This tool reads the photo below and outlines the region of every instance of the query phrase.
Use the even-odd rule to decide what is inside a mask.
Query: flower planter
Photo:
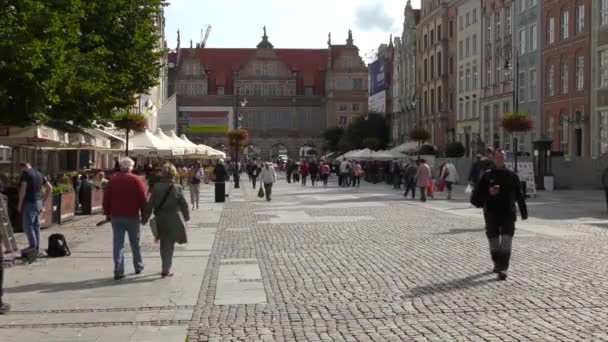
[[[55,194],[53,197],[53,222],[57,224],[61,224],[74,218],[75,214],[75,192],[68,192],[66,193]]]
[[[83,200],[81,204],[82,206],[82,214],[89,215],[98,213],[102,211],[103,199],[103,190],[95,187],[91,186],[83,189]]]

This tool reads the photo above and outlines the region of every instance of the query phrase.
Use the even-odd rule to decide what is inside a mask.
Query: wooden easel
[[[3,195],[0,194],[0,238],[3,244],[4,248],[4,253],[11,255],[13,260],[15,258],[19,251],[11,223],[6,202]],[[11,259],[10,257],[6,259]]]

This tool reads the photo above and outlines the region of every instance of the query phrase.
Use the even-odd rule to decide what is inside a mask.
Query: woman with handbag
[[[190,187],[190,194],[191,200],[192,210],[199,209],[200,188],[200,184],[204,177],[204,173],[203,170],[198,162],[196,162],[190,171],[189,181]]]
[[[144,224],[148,221],[154,212],[154,217],[150,222],[150,226],[153,232],[156,243],[160,242],[160,252],[162,263],[161,277],[172,277],[171,269],[175,243],[182,244],[187,243],[187,236],[184,221],[188,222],[190,219],[190,213],[188,209],[188,204],[183,193],[181,186],[175,183],[177,172],[176,168],[172,164],[166,163],[161,170],[161,181],[155,185],[151,192],[151,197],[146,207],[142,222]]]

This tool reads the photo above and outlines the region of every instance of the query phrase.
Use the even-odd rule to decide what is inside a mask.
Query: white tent
[[[207,156],[212,159],[224,159],[226,158],[226,154],[223,152],[210,147],[206,145],[197,145],[204,148],[207,150]]]
[[[192,148],[196,149],[198,155],[205,156],[207,155],[207,149],[202,147],[202,146],[195,144],[189,140],[185,134],[180,135],[180,139],[184,141],[186,144]]]
[[[163,133],[162,129],[158,128],[154,134],[154,136],[161,140],[165,146],[170,148],[172,151],[172,156],[183,156],[185,152],[183,147],[177,146],[175,141]]]
[[[191,146],[177,136],[175,132],[172,130],[170,130],[167,136],[175,142],[175,146],[184,148],[184,150],[185,154],[190,155],[196,155],[197,153],[197,148]]]
[[[365,148],[367,149],[360,150],[353,153],[349,156],[347,156],[347,158],[357,160],[371,160],[372,158],[373,151],[369,150],[371,149]]]
[[[347,158],[347,159],[356,154],[356,153],[362,151],[360,150],[352,150],[348,152],[346,152],[346,153],[342,155],[342,157]]]
[[[397,146],[390,150],[392,152],[406,153],[417,152],[419,147],[419,142],[410,141]]]
[[[146,130],[146,131],[133,137],[129,139],[129,145],[133,146],[132,151],[132,155],[149,156],[172,156],[172,149],[168,146],[162,141],[153,134]]]
[[[403,158],[405,156],[403,155],[399,156],[392,152],[391,151],[383,150],[384,151],[379,151],[373,152],[371,156],[372,160],[383,161],[389,161],[395,159]]]

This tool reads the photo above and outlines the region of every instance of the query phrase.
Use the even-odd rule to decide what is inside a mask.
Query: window
[[[223,96],[224,94],[224,87],[218,87],[217,92],[219,96]]]
[[[486,32],[487,30],[486,38],[487,42],[489,42],[491,41],[492,33],[491,35],[492,28],[491,17],[487,17],[486,23],[487,21]]]
[[[441,28],[442,29],[441,25],[438,25],[437,30],[437,42],[439,43],[441,41],[442,37],[442,32]]]
[[[464,22],[462,14],[461,17],[460,15],[458,19],[459,23],[459,28],[461,31],[464,27]]]
[[[363,79],[359,78],[355,78],[351,81],[353,81],[353,90],[363,90]]]
[[[430,46],[432,47],[434,44],[434,30],[431,30],[430,33]]]
[[[437,73],[438,77],[441,77],[442,75],[442,55],[440,51],[437,55]]]
[[[568,67],[567,62],[563,62],[562,61],[560,70],[561,84],[561,94],[567,94],[568,92]]]
[[[473,89],[477,89],[477,81],[478,79],[477,66],[476,62],[474,62],[472,68],[472,85]]]
[[[356,103],[354,104],[352,104],[352,111],[355,112],[359,112],[360,110],[360,104]]]
[[[488,60],[486,63],[486,87],[490,86],[492,83],[492,78],[491,80],[492,72],[492,68],[491,61]]]
[[[477,100],[473,100],[472,103],[472,117],[473,119],[477,118]]]
[[[535,70],[530,70],[530,81],[529,79],[530,89],[529,98],[531,101],[536,100],[537,84],[537,71]]]
[[[458,116],[458,120],[463,120],[463,116],[464,110],[463,104],[461,101],[459,104],[459,110],[457,116]]]
[[[473,9],[472,16],[472,22],[475,23],[477,22],[477,9]]]
[[[348,107],[347,104],[340,104],[339,106],[339,110],[340,112],[344,112],[348,111]]]
[[[448,27],[449,33],[449,38],[453,38],[454,21],[452,20],[450,20],[449,25],[449,29]]]
[[[347,117],[345,116],[340,116],[339,119],[339,125],[342,126],[346,126],[347,124]]]
[[[508,102],[504,102],[503,105],[503,113],[507,113],[510,112],[510,103]]]
[[[469,57],[470,55],[470,37],[467,37],[466,40],[466,57]]]
[[[563,11],[565,12],[562,12],[561,20],[560,33],[560,39],[563,40],[568,38],[569,36],[569,12],[567,11]]]
[[[608,25],[608,0],[601,0],[600,5],[600,9],[601,23],[602,27],[604,25]]]
[[[424,48],[427,49],[428,49],[428,37],[425,33],[424,38]]]
[[[576,81],[577,85],[576,87],[577,91],[582,91],[584,88],[584,56],[577,56],[576,61]]]
[[[461,58],[462,60],[463,56],[464,49],[463,46],[463,42],[462,39],[459,43],[459,58]]]
[[[495,40],[499,40],[500,39],[501,29],[501,17],[500,10],[497,10],[494,16],[495,18]]]
[[[454,100],[453,94],[451,91],[449,94],[449,110],[453,110],[454,108],[453,102]]]
[[[552,116],[549,116],[547,120],[546,127],[546,132],[547,138],[553,141],[554,127],[554,120]]]
[[[311,87],[305,87],[305,96],[312,96],[313,94],[313,88]],[[287,95],[289,95],[288,93]]]
[[[454,58],[451,56],[450,55],[449,62],[449,74],[453,74],[454,72]]]
[[[608,154],[608,111],[601,111],[600,113],[599,111],[600,121],[600,135],[601,153],[604,154]]]
[[[532,24],[530,27],[530,52],[533,52],[537,50],[538,46],[538,42],[537,37],[538,33],[537,26],[536,24]]]
[[[465,109],[464,118],[466,120],[470,119],[470,102],[467,101],[465,105]]]
[[[466,91],[470,91],[471,87],[470,85],[471,77],[471,73],[470,66],[471,65],[467,64],[466,69]]]
[[[519,42],[518,47],[520,57],[521,56],[526,53],[526,29],[524,28],[519,31]]]
[[[551,64],[547,66],[546,80],[547,88],[547,96],[554,96],[554,66],[555,65]]]
[[[435,103],[435,90],[433,89],[431,89],[430,94],[430,101],[431,111],[433,114],[436,110]]]
[[[472,39],[472,54],[475,55],[477,54],[477,35],[475,34],[473,34]]]
[[[442,89],[440,85],[437,89],[437,99],[438,109],[439,111],[443,110],[442,105],[443,107],[442,96]]]
[[[521,103],[525,102],[525,80],[526,82],[525,72],[520,72],[518,76],[518,102]]]
[[[501,75],[503,71],[503,66],[502,64],[499,56],[495,56],[495,76],[494,78],[495,84],[499,84],[501,81]]]
[[[548,44],[553,44],[555,41],[555,21],[553,17],[550,17],[549,19],[547,33],[547,38]]]
[[[462,93],[464,89],[464,70],[462,66],[460,66],[459,71],[459,76],[458,87],[459,93]]]
[[[566,114],[562,114],[560,118],[560,129],[561,151],[565,153],[566,154],[568,153],[569,137],[569,125],[568,118]]]
[[[518,1],[519,3],[519,9],[520,13],[524,12],[526,9],[525,0],[520,0]]]
[[[435,78],[435,72],[434,74],[435,66],[434,56],[430,56],[430,78],[431,80]]]
[[[600,65],[600,88],[608,88],[608,50],[601,50],[599,59]]]
[[[505,7],[505,18],[506,16],[505,23],[505,34],[509,34],[511,31],[511,8],[509,7]]]
[[[427,81],[428,79],[428,71],[427,67],[428,67],[426,58],[424,61],[424,80]]]
[[[585,23],[584,20],[585,16],[584,9],[584,5],[578,5],[576,9],[576,33],[580,33],[584,31],[584,27]]]

